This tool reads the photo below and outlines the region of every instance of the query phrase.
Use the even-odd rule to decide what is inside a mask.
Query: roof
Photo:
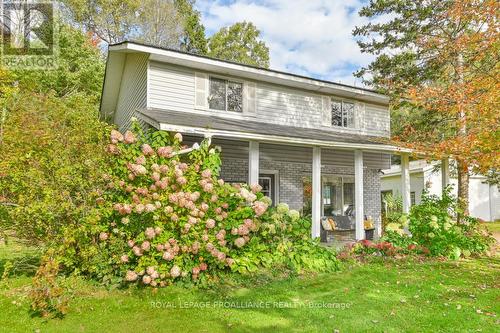
[[[230,61],[217,59],[176,50],[128,41],[109,45],[105,79],[101,101],[101,112],[108,114],[114,112],[119,91],[116,83],[122,80],[124,57],[127,53],[141,53],[149,55],[149,60],[187,67],[197,70],[232,76],[244,79],[280,85],[308,91],[319,94],[332,95],[341,98],[349,98],[385,106],[389,105],[389,97],[370,89],[322,80],[285,72],[242,64]]]
[[[245,119],[223,118],[215,115],[187,113],[163,109],[147,108],[137,111],[137,116],[157,129],[202,135],[209,135],[250,140],[254,139],[264,142],[276,142],[303,145],[317,145],[322,146],[354,149],[354,148],[392,152],[402,151],[402,149],[388,144],[377,137],[345,133],[337,133],[326,130],[311,128],[303,128],[259,122]]]
[[[435,161],[430,162],[430,163],[425,160],[416,160],[414,161],[410,161],[409,165],[409,169],[410,173],[415,173],[424,172],[435,168],[439,163]],[[391,165],[391,168],[382,170],[383,175],[381,176],[383,177],[387,177],[399,175],[401,174],[401,165],[397,164],[393,164],[395,165]]]

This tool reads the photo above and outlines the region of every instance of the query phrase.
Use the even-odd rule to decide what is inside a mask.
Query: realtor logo
[[[52,69],[56,68],[57,41],[56,30],[56,26],[54,23],[55,11],[54,4],[49,1],[18,1],[0,0],[0,22],[1,44],[0,59],[3,66],[13,69]]]

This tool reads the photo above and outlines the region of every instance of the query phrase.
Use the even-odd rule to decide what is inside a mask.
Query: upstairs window
[[[332,120],[332,125],[341,127],[354,128],[354,103],[351,103],[342,101],[338,101],[332,100],[331,104]]]
[[[215,110],[238,112],[242,112],[243,108],[243,84],[240,82],[230,81],[225,79],[210,77],[209,92],[209,108]]]

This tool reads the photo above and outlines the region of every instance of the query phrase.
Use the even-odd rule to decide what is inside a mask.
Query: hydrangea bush
[[[296,268],[326,268],[321,255],[325,251],[309,239],[310,228],[306,230],[300,226],[305,223],[297,211],[290,211],[282,205],[272,210],[268,209],[271,201],[262,194],[258,185],[229,185],[218,177],[221,163],[219,149],[210,146],[208,140],[190,147],[183,145],[182,135],[178,133],[174,135],[162,131],[143,133],[136,123],[134,130],[123,133],[112,131],[108,148],[110,159],[109,169],[104,176],[105,188],[97,193],[96,207],[85,219],[80,228],[66,230],[65,242],[60,247],[61,263],[70,269],[89,274],[105,282],[114,283],[128,282],[152,286],[163,286],[180,281],[201,283],[213,281],[219,272],[250,272],[261,266],[280,264],[292,266],[288,260],[290,248],[294,248]],[[297,256],[301,245],[308,252],[300,255],[321,254],[307,264]],[[305,242],[293,245],[293,241],[300,238]]]
[[[419,246],[426,249],[425,253],[434,256],[445,256],[450,258],[457,259],[462,256],[466,256],[487,252],[493,240],[488,234],[485,228],[481,226],[478,219],[463,215],[458,206],[456,198],[452,198],[449,187],[441,197],[424,193],[420,204],[413,206],[409,214],[400,216],[398,220],[387,224],[383,240],[403,248]],[[457,222],[457,216],[462,216],[461,221]],[[411,234],[406,234],[405,227]]]

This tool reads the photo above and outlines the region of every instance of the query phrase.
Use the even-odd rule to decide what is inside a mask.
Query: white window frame
[[[211,78],[221,80],[227,81],[225,86],[226,90],[225,97],[225,110],[215,109],[210,108],[210,100],[208,100],[208,108],[210,111],[227,113],[232,114],[242,114],[244,110],[244,94],[245,84],[243,80],[236,79],[229,77],[217,75],[212,75],[208,74],[208,99],[212,98],[211,97]],[[228,83],[231,82],[238,83],[242,85],[241,96],[241,111],[228,110],[228,103],[227,99]]]
[[[340,99],[333,97],[331,97],[330,102],[330,109],[329,111],[331,115],[331,123],[330,125],[335,128],[351,129],[355,129],[356,127],[356,104],[355,102],[350,100]],[[351,120],[352,126],[344,126],[344,113],[343,109],[344,107],[344,103],[352,104],[353,107],[352,112],[352,118]],[[332,109],[333,103],[340,103],[341,105],[341,125],[334,125],[333,122],[333,118]]]
[[[273,206],[279,205],[280,201],[280,196],[279,198],[280,193],[279,188],[280,190],[280,185],[279,171],[277,170],[269,170],[263,169],[265,170],[259,170],[259,178],[261,178],[260,175],[274,175],[274,180],[273,189],[275,198],[275,202],[273,202]]]

